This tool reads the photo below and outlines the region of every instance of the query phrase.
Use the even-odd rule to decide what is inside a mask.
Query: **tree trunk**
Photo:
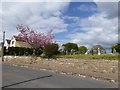
[[[37,56],[35,54],[35,48],[33,48],[33,52],[32,56],[30,60],[30,64],[35,63],[37,59]]]

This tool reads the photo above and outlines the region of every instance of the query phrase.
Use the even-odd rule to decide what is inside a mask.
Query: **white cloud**
[[[102,13],[97,13],[99,14],[96,14],[92,16],[85,19],[82,19],[80,22],[80,26],[88,29],[85,30],[89,30],[90,27],[90,29],[97,28],[101,28],[105,29],[105,31],[109,32],[113,32],[113,31],[117,32],[118,26],[118,18],[117,17],[112,19],[110,19],[106,18],[106,14]]]
[[[3,16],[2,20],[3,24],[2,23],[3,28],[2,29],[6,31],[7,37],[8,38],[10,38],[13,34],[17,34],[16,27],[18,24],[22,24],[27,25],[34,29],[38,29],[36,30],[43,32],[47,32],[47,31],[52,29],[54,32],[52,33],[57,33],[66,31],[67,29],[67,24],[65,24],[63,19],[61,18],[60,17],[64,11],[68,7],[69,3],[67,2],[38,2],[40,3],[32,2],[33,3],[29,2],[23,2],[19,3],[13,2],[3,2],[2,5],[2,16]]]
[[[3,2],[94,2],[92,1],[101,2],[118,2],[120,0],[108,0],[110,1],[106,0],[0,0]]]
[[[67,8],[69,4],[68,2],[58,2],[60,3],[54,2],[45,2],[35,3],[26,2],[22,3],[3,3],[3,8],[2,12],[3,16],[3,30],[6,30],[7,38],[10,38],[11,35],[19,33],[16,30],[16,25],[19,24],[24,24],[30,26],[30,27],[42,32],[46,32],[51,29],[53,29],[54,33],[58,33],[66,31],[68,26],[74,28],[74,30],[72,34],[71,35],[68,31],[68,36],[66,37],[70,38],[70,40],[66,39],[61,40],[60,44],[61,43],[72,42],[78,43],[80,45],[85,45],[89,47],[96,44],[100,44],[104,46],[105,47],[111,47],[111,45],[117,43],[118,39],[118,25],[117,10],[116,3],[109,3],[97,2],[98,9],[99,13],[93,15],[87,18],[83,18],[71,16],[62,16],[62,12],[64,12]],[[64,23],[65,19],[71,20],[74,23],[68,24]],[[82,30],[81,32],[79,31]],[[1,37],[1,33],[0,35]]]
[[[110,1],[106,0],[94,0],[92,1],[99,2],[119,2],[119,0],[108,0]]]
[[[110,2],[96,2],[97,6],[98,6],[98,10],[101,12],[105,13],[106,14],[108,18],[113,18],[118,17],[118,2],[112,2],[108,1]],[[115,0],[117,1],[119,0]],[[97,0],[95,0],[95,1],[96,1]]]
[[[109,48],[114,44],[118,42],[118,21],[117,17],[115,18],[109,19],[105,17],[107,15],[103,13],[99,13],[97,14],[96,14],[84,19],[82,19],[78,22],[80,26],[80,28],[82,31],[83,32],[78,31],[80,32],[77,31],[74,33],[68,35],[68,36],[71,40],[72,42],[77,43],[80,45],[85,45],[89,47],[90,47],[97,44],[103,45],[104,47]]]
[[[2,2],[70,2],[71,0],[1,0]],[[88,0],[87,0],[88,1]],[[89,0],[90,1],[90,0]]]
[[[46,18],[40,17],[34,16],[36,17],[32,17],[27,23],[30,27],[45,33],[50,30],[53,30],[53,33],[57,33],[66,31],[67,30],[67,26],[69,26],[63,22],[65,21],[58,17],[52,17]]]
[[[98,11],[97,13],[93,15],[88,17],[89,18],[80,18],[77,20],[76,21],[76,26],[80,26],[79,27],[79,30],[78,27],[76,29],[76,31],[71,34],[70,33],[67,37],[71,39],[71,42],[78,43],[80,45],[84,45],[90,48],[90,47],[94,45],[99,44],[105,47],[105,48],[109,48],[114,44],[118,43],[118,15],[117,17],[118,12],[117,9],[118,11],[117,3],[113,2],[96,2]],[[84,7],[84,9],[88,10],[88,8]]]

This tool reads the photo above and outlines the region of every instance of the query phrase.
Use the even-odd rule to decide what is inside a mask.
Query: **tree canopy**
[[[78,47],[78,49],[80,54],[85,54],[87,51],[88,50],[87,47],[83,46],[82,46]]]
[[[112,48],[112,52],[113,54],[114,50],[118,53],[120,53],[120,44],[115,44],[117,45],[113,45]]]
[[[18,36],[18,37],[28,43],[34,48],[44,48],[45,45],[53,43],[54,36],[50,33],[53,31],[49,31],[46,35],[44,33],[38,32],[34,30],[29,27],[21,25],[19,25],[16,27],[19,32],[20,32]]]
[[[75,43],[68,43],[61,45],[64,46],[64,50],[70,53],[72,49],[76,50],[77,52],[78,48],[78,45]]]

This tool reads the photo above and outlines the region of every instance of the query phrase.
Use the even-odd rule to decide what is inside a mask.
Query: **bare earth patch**
[[[75,59],[59,58],[55,60],[56,59],[49,59],[51,60],[45,59],[43,59],[39,57],[28,57],[24,56],[20,57],[16,56],[5,56],[5,61],[3,63],[11,64],[13,65],[17,65],[21,66],[34,68],[37,69],[42,69],[51,70],[55,72],[65,74],[76,75],[84,77],[90,77],[94,79],[99,79],[106,80],[112,82],[118,82],[118,60],[85,60]]]

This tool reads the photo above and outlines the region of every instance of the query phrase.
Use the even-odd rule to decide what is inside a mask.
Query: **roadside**
[[[83,77],[89,77],[95,79],[108,80],[106,81],[113,82],[117,82],[118,80],[118,60],[98,60],[92,59],[88,60],[80,59],[71,59],[63,58],[53,59],[47,60],[49,59],[42,59],[39,57],[40,58],[32,57],[28,57],[24,56],[20,57],[16,56],[7,56],[6,58],[5,56],[5,61],[3,63],[14,65],[16,65],[24,67],[28,67],[36,69],[40,69],[49,70],[53,71],[57,73],[66,74],[75,75]]]
[[[94,80],[90,78],[84,78],[76,76],[68,75],[64,75],[57,73],[46,70],[37,70],[29,68],[22,67],[18,66],[14,66],[6,64],[3,64],[3,68],[2,66],[3,71],[2,75],[3,81],[2,80],[3,84],[2,82],[2,88],[116,88],[119,86],[115,83],[110,83],[105,81],[99,80]]]

